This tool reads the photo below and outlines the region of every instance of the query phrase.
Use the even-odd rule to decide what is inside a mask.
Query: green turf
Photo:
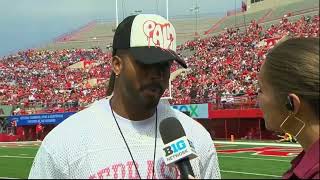
[[[0,146],[0,177],[22,178],[27,178],[33,161],[33,157],[35,156],[38,149],[38,147],[8,147],[4,148]],[[11,156],[9,157],[4,157],[6,156]],[[18,156],[19,157],[14,157],[14,156]]]
[[[219,157],[220,169],[226,171],[234,171],[246,173],[263,174],[273,175],[275,177],[256,175],[249,175],[241,174],[226,172],[222,172],[222,178],[276,178],[276,176],[281,176],[289,167],[289,161],[287,162],[270,161],[266,161],[262,159],[244,159],[230,158],[234,156],[227,157],[229,156],[222,156],[224,157]],[[245,154],[244,152],[241,156],[243,157],[250,156],[249,154]],[[236,156],[238,155],[233,155]]]
[[[245,179],[279,179],[284,172],[290,167],[290,162],[293,157],[284,157],[264,156],[254,155],[253,156],[254,152],[245,152],[247,153],[226,154],[218,153],[218,155],[221,173],[223,179],[232,179],[236,178]],[[19,178],[27,178],[33,161],[33,158],[36,154],[38,146],[25,146],[21,147],[17,146],[9,147],[4,147],[0,143],[0,177]],[[222,144],[221,146],[217,145],[217,150],[233,149],[246,148],[259,147],[263,146],[249,145],[226,145]]]
[[[270,179],[281,178],[282,174],[289,169],[290,165],[290,161],[291,161],[293,157],[282,157],[268,156],[254,155],[253,156],[254,152],[247,152],[243,153],[239,153],[229,154],[218,153],[218,157],[220,166],[221,174],[223,179],[235,178],[244,179]],[[217,146],[217,150],[237,149],[242,148],[249,148],[258,147],[260,148],[264,146],[250,145],[222,145],[222,147]]]

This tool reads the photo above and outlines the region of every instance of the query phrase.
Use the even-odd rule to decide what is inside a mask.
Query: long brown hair
[[[112,95],[114,89],[115,79],[115,73],[112,71],[109,81],[106,94],[108,96]]]
[[[264,64],[264,73],[266,79],[274,89],[275,93],[278,97],[276,98],[280,101],[279,103],[283,104],[285,102],[286,98],[289,93],[295,93],[306,101],[312,108],[315,113],[319,118],[319,38],[287,38],[279,43],[267,54],[265,63]]]

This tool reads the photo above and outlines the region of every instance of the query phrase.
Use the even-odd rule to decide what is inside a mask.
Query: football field
[[[263,143],[241,142],[214,141],[217,149],[221,173],[223,179],[233,178],[250,179],[279,179],[283,173],[290,167],[290,161],[302,150],[298,144],[291,144]],[[21,142],[19,143],[0,143],[0,178],[27,178],[34,158],[40,145],[40,142]]]

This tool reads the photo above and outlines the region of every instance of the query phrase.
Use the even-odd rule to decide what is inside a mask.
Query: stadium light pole
[[[116,7],[116,27],[117,27],[119,22],[118,17],[118,0],[114,1],[116,2],[115,9]]]
[[[198,15],[200,7],[199,8],[198,3],[195,8],[196,18],[196,32],[198,35]]]
[[[168,21],[169,19],[169,15],[168,4],[168,0],[166,0],[166,15]]]
[[[196,0],[196,2],[195,7],[191,8],[190,7],[190,11],[195,13],[195,33],[198,34],[198,15],[200,8],[198,5],[198,0]]]
[[[237,0],[235,0],[234,3],[234,9],[235,15],[234,13],[235,19],[235,29],[237,26],[239,27],[239,25],[238,25],[237,24]]]
[[[245,32],[247,36],[247,31],[246,18],[246,11],[243,11],[244,20]]]

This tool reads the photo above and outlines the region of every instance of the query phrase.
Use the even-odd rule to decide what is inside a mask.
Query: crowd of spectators
[[[8,121],[6,119],[2,118],[0,118],[0,134],[3,133],[5,133],[8,126]]]
[[[204,39],[189,41],[178,48],[181,51],[189,50],[194,52],[192,55],[186,58],[189,65],[192,69],[191,73],[175,79],[172,83],[172,95],[174,98],[170,103],[179,104],[211,102],[221,102],[225,103],[232,102],[239,100],[251,101],[254,106],[255,102],[257,91],[257,75],[262,64],[265,59],[265,54],[283,37],[287,35],[295,37],[319,37],[319,14],[312,17],[306,17],[302,16],[298,21],[289,21],[287,16],[283,17],[279,24],[275,24],[267,29],[265,29],[254,21],[250,23],[245,31],[233,28],[226,29],[223,33]],[[240,96],[246,98],[236,98]]]
[[[30,113],[23,110],[27,109],[32,110],[47,109],[47,112],[74,111],[80,106],[82,107],[105,95],[105,85],[101,83],[93,87],[89,86],[89,83],[83,83],[93,78],[106,79],[109,77],[110,69],[109,60],[111,56],[109,53],[104,53],[101,49],[96,48],[92,49],[60,50],[55,51],[43,50],[29,50],[4,58],[0,60],[0,104],[9,105],[16,105],[19,107],[14,111],[19,114]],[[82,61],[87,62],[94,62],[96,66],[89,68],[68,68],[69,66]]]
[[[186,60],[192,71],[179,76],[172,81],[172,95],[175,99],[169,100],[174,104],[183,104],[213,102],[226,104],[244,99],[255,104],[257,89],[257,76],[259,69],[265,58],[265,54],[284,36],[289,35],[297,37],[319,37],[319,14],[312,17],[302,16],[299,20],[292,22],[285,17],[277,24],[265,29],[253,20],[244,31],[234,28],[230,28],[219,34],[203,39],[189,41],[178,47],[178,51]],[[106,91],[106,84],[111,72],[110,62],[111,54],[103,52],[100,48],[87,49],[59,50],[54,51],[48,50],[28,50],[0,59],[0,104],[18,106],[14,113],[18,114],[72,111],[78,110],[98,99],[105,97]],[[82,61],[94,65],[82,68],[68,68],[72,65]],[[85,82],[94,78],[98,79],[97,86],[92,86]],[[191,52],[187,57],[183,52]],[[178,66],[174,65],[172,71],[176,70]],[[167,91],[164,96],[169,96]]]

